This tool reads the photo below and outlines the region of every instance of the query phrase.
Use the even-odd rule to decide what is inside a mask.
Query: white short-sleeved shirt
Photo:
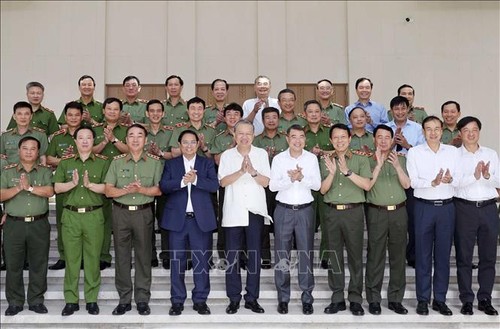
[[[262,104],[261,107],[255,116],[253,121],[254,129],[254,135],[257,136],[261,134],[264,130],[264,127],[262,119],[262,111],[266,105]],[[253,98],[245,101],[242,106],[243,110],[243,120],[252,112],[255,105],[259,100],[258,98]],[[269,97],[268,100],[268,106],[277,108],[281,114],[281,110],[277,99]]]

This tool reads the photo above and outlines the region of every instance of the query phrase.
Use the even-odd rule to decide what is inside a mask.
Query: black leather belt
[[[355,208],[360,206],[364,203],[356,203],[342,204],[338,204],[326,203],[328,206],[333,208],[337,210],[346,210]]]
[[[283,203],[279,201],[276,201],[277,205],[283,206],[283,207],[294,210],[299,210],[308,207],[312,205],[312,202],[305,204],[294,205]]]
[[[460,198],[455,198],[456,201],[469,205],[472,205],[478,208],[481,208],[496,203],[496,198],[492,199],[480,201],[471,201]]]
[[[67,205],[63,208],[70,210],[74,212],[83,213],[91,212],[100,208],[102,208],[102,205],[97,206],[83,207],[77,207],[69,205]]]
[[[453,198],[446,199],[440,200],[429,200],[418,198],[414,198],[417,200],[424,203],[433,205],[434,206],[442,206],[453,202]]]
[[[120,203],[116,201],[113,201],[113,204],[121,208],[126,209],[130,211],[134,211],[141,210],[146,208],[150,208],[153,204],[153,202],[145,204],[139,205],[128,205]]]
[[[368,206],[374,208],[389,211],[393,211],[401,208],[405,206],[406,205],[406,201],[403,201],[402,203],[395,205],[387,205],[383,206],[377,205],[370,203],[368,203]]]
[[[40,215],[33,216],[19,217],[15,216],[7,215],[8,218],[13,220],[27,222],[32,222],[41,219],[45,218],[48,216],[48,212],[45,213]]]
[[[185,218],[191,219],[195,218],[195,216],[194,212],[186,212]]]

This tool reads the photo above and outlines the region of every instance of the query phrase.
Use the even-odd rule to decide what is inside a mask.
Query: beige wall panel
[[[164,83],[167,73],[167,3],[162,1],[145,1],[141,2],[127,1],[107,1],[106,7],[106,84],[121,83],[126,75],[136,75],[143,83]]]
[[[291,1],[286,3],[286,37],[287,83],[314,83],[323,78],[327,78],[336,83],[348,83],[347,35],[346,6],[346,1]]]
[[[196,83],[210,83],[217,78],[224,78],[229,84],[252,82],[257,74],[257,39],[256,16],[257,4],[253,1],[198,1],[196,5]]]

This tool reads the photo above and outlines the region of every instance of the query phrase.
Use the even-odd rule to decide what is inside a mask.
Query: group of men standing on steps
[[[405,289],[405,249],[409,232],[409,262],[416,267],[417,313],[425,316],[434,290],[433,309],[444,315],[453,314],[446,304],[449,277],[451,245],[455,243],[462,314],[473,315],[472,256],[476,240],[479,250],[479,310],[496,316],[491,300],[495,271],[498,225],[495,202],[500,185],[497,153],[479,144],[480,120],[469,116],[459,121],[459,103],[448,101],[441,108],[446,127],[440,119],[412,106],[414,89],[404,84],[390,103],[390,111],[370,100],[373,85],[367,77],[356,80],[358,101],[345,109],[329,101],[333,84],[325,78],[317,83],[318,100],[306,101],[303,114],[295,115],[295,92],[284,88],[275,100],[270,97],[271,81],[266,75],[255,78],[255,97],[241,105],[225,103],[229,86],[225,80],[217,79],[211,85],[217,105],[207,108],[203,99],[195,97],[186,102],[181,97],[183,82],[179,76],[169,76],[165,83],[168,100],[139,101],[140,81],[132,75],[123,80],[126,101],[108,97],[102,104],[94,100],[95,80],[83,75],[78,82],[82,98],[66,104],[57,127],[54,114],[41,106],[44,88],[39,82],[27,85],[28,101],[14,104],[13,128],[1,136],[0,151],[5,164],[0,187],[5,208],[4,228],[7,316],[22,312],[25,299],[22,272],[26,260],[30,271],[28,306],[35,313],[48,313],[44,304],[49,244],[48,199],[56,192],[56,212],[60,258],[50,269],[65,269],[64,294],[66,304],[61,313],[66,316],[78,311],[80,267],[84,270],[84,297],[88,314],[100,314],[97,299],[100,286],[100,271],[111,265],[110,244],[113,231],[115,254],[115,283],[120,299],[112,315],[121,315],[131,310],[132,297],[141,316],[150,314],[151,266],[158,266],[154,226],[155,217],[161,230],[162,266],[171,271],[171,316],[182,314],[186,298],[185,270],[193,267],[193,309],[200,314],[211,314],[206,302],[210,291],[209,269],[212,257],[212,233],[218,229],[226,273],[227,314],[237,313],[242,297],[246,308],[259,314],[265,311],[259,304],[260,270],[271,267],[270,220],[274,228],[275,280],[279,314],[287,314],[290,299],[291,249],[297,249],[297,267],[303,314],[313,314],[313,240],[319,224],[322,229],[321,259],[328,272],[328,281],[333,297],[323,312],[330,314],[345,310],[344,245],[351,277],[348,289],[349,310],[355,315],[363,315],[363,233],[366,220],[368,243],[365,288],[370,314],[380,315],[386,248],[389,252],[390,270],[387,308],[401,315],[409,311],[402,305]],[[241,266],[247,269],[246,295],[242,296]],[[132,249],[135,255],[135,283],[131,283]],[[449,142],[461,148],[441,143],[447,128]]]

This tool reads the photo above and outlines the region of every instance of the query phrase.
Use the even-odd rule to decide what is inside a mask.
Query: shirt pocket
[[[134,176],[131,170],[127,169],[122,169],[118,171],[117,180],[116,188],[121,188],[130,183],[134,181]]]

